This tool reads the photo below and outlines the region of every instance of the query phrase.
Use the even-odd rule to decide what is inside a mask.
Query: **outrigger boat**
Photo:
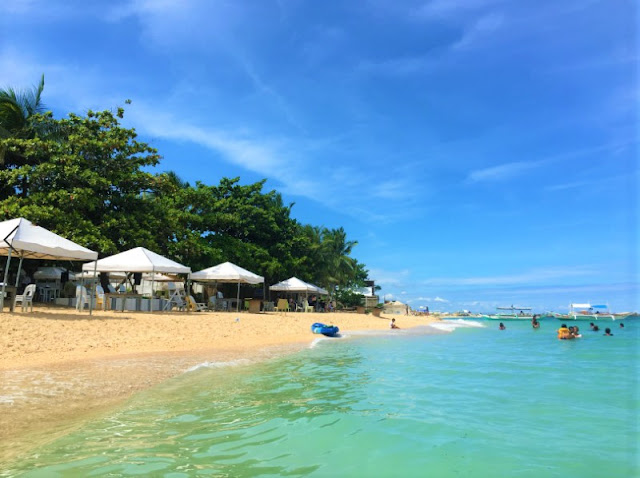
[[[533,316],[531,307],[517,307],[512,306],[508,307],[497,307],[497,313],[492,315],[484,315],[481,317],[490,320],[503,320],[507,321],[520,320],[532,320]]]
[[[593,321],[604,320],[608,321],[625,319],[624,318],[628,316],[616,316],[608,311],[608,305],[594,305],[587,303],[572,303],[569,307],[569,314],[555,314],[555,317],[560,320],[585,320]]]

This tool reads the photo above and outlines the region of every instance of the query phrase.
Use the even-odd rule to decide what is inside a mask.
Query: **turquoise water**
[[[506,331],[498,331],[496,322],[457,322],[444,326],[452,333],[418,334],[402,330],[393,335],[362,336],[322,341],[308,350],[260,364],[199,368],[137,396],[121,409],[29,454],[4,469],[4,475],[36,477],[91,476],[160,476],[173,478],[195,476],[385,476],[564,477],[640,477],[638,448],[639,438],[638,336],[640,321],[627,321],[625,331],[615,327],[613,338],[582,329],[584,338],[568,342],[556,340],[557,320],[544,320],[540,330],[532,330],[528,323],[508,323]]]

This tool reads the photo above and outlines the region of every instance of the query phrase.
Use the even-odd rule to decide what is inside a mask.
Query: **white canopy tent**
[[[136,273],[150,273],[152,285],[151,289],[153,294],[153,285],[155,282],[155,275],[164,273],[175,274],[191,274],[191,268],[183,265],[142,247],[138,247],[121,253],[117,254],[89,263],[83,265],[83,271],[96,270],[97,272]]]
[[[10,262],[12,255],[20,256],[20,260],[17,277],[19,281],[23,258],[32,259],[63,260],[80,261],[97,260],[98,253],[77,244],[33,223],[23,218],[18,218],[0,222],[0,255],[7,256],[7,260],[5,268],[0,297],[0,311],[3,307],[5,291],[8,275]]]
[[[240,284],[258,284],[264,282],[264,278],[230,262],[226,262],[194,273],[190,276],[193,281],[204,282],[213,282],[234,283],[238,283],[237,296],[237,307],[239,310],[240,294]]]
[[[324,289],[309,283],[303,281],[295,277],[292,277],[286,280],[270,286],[270,290],[276,291],[293,292],[305,292],[306,294],[310,293],[325,294],[329,293]]]

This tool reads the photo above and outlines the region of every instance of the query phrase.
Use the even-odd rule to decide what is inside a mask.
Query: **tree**
[[[24,216],[74,241],[109,255],[136,246],[157,248],[157,238],[154,232],[162,218],[157,216],[152,202],[145,197],[145,192],[156,190],[159,178],[141,168],[156,165],[160,158],[156,150],[136,140],[135,130],[122,128],[117,121],[123,117],[124,110],[120,107],[115,115],[111,111],[95,112],[89,111],[85,118],[71,113],[66,119],[56,120],[49,114],[32,116],[30,120],[35,131],[56,131],[55,135],[38,133],[34,138],[11,138],[0,140],[0,144],[7,148],[7,152],[25,158],[24,164],[0,170],[0,183],[9,186],[14,193],[0,201],[0,216],[7,218]]]

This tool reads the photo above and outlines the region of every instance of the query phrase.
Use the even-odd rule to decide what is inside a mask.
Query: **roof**
[[[328,294],[328,292],[324,289],[309,283],[307,283],[295,277],[292,277],[286,280],[270,286],[270,290],[278,291],[301,292],[311,292],[321,294]]]
[[[101,259],[96,262],[85,263],[82,267],[83,271],[93,271],[96,264],[96,272],[149,272],[172,273],[191,273],[190,268],[142,247],[138,247],[133,249]]]
[[[0,255],[8,256],[11,247],[11,254],[31,259],[45,259],[54,260],[58,259],[75,260],[94,260],[98,258],[98,253],[77,244],[23,218],[18,218],[0,222]]]
[[[209,268],[196,272],[191,275],[191,279],[195,281],[207,281],[226,282],[241,283],[256,284],[264,282],[264,278],[230,262],[225,262]]]

